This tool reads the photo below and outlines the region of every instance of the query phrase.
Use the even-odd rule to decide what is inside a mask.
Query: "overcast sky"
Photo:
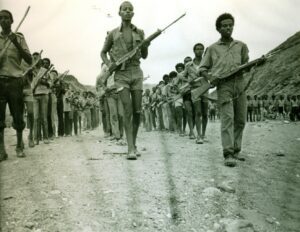
[[[168,73],[173,70],[176,63],[182,62],[185,56],[193,56],[192,48],[195,43],[200,42],[207,46],[219,39],[219,35],[215,28],[215,19],[222,13],[227,12],[232,13],[236,20],[233,37],[246,43],[249,47],[251,60],[269,51],[300,30],[300,21],[299,17],[300,7],[300,0],[211,0],[207,1],[197,0],[133,0],[135,15],[133,19],[134,24],[145,31],[146,36],[160,29],[185,12],[188,13],[185,17],[152,42],[149,52],[149,56],[146,60],[142,60],[142,66],[145,76],[150,75],[147,83],[157,83],[164,73]],[[119,5],[124,1],[113,0],[0,0],[0,8],[9,10],[13,13],[14,19],[13,29],[17,26],[26,9],[30,5],[31,9],[25,21],[19,31],[24,34],[31,52],[44,50],[44,55],[50,58],[60,73],[68,69],[83,84],[94,85],[96,76],[99,72],[101,63],[100,52],[105,38],[106,32],[120,25],[120,18],[118,14]]]

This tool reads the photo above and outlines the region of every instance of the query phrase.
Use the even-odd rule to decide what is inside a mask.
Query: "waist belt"
[[[22,78],[18,77],[14,77],[10,76],[0,75],[0,80],[10,81],[15,80],[19,80]]]

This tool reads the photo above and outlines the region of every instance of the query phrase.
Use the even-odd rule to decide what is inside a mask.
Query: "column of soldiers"
[[[186,57],[183,62],[176,65],[174,71],[164,75],[161,82],[151,90],[146,90],[143,97],[143,73],[140,67],[140,58],[146,59],[151,41],[144,38],[144,32],[131,23],[134,13],[133,5],[127,0],[120,5],[119,14],[121,18],[121,26],[114,29],[108,33],[103,47],[100,54],[104,64],[109,71],[110,77],[97,86],[97,96],[91,92],[81,92],[65,81],[62,74],[58,74],[49,58],[41,58],[41,53],[35,53],[31,55],[24,37],[21,33],[12,33],[11,28],[13,21],[13,15],[7,10],[0,10],[0,23],[2,30],[0,36],[0,133],[0,161],[7,159],[4,142],[5,114],[7,102],[13,118],[13,126],[17,132],[17,141],[16,152],[18,157],[24,157],[23,129],[25,128],[24,117],[24,104],[27,111],[29,132],[28,145],[32,147],[39,144],[42,139],[46,145],[50,139],[57,136],[72,136],[73,127],[75,135],[81,132],[81,125],[87,130],[96,128],[100,121],[99,108],[102,114],[103,129],[106,137],[111,136],[112,140],[121,141],[125,131],[128,149],[127,159],[134,160],[141,155],[136,142],[140,121],[144,119],[146,130],[150,131],[152,127],[173,132],[177,131],[183,137],[188,129],[188,136],[198,144],[207,142],[206,133],[209,112],[212,121],[219,116],[221,123],[221,136],[224,160],[225,166],[234,167],[237,161],[245,161],[241,153],[243,132],[246,122],[247,112],[254,111],[254,121],[262,111],[261,107],[271,107],[266,105],[267,99],[259,99],[251,105],[249,96],[247,105],[247,97],[244,90],[245,82],[242,72],[235,73],[231,79],[222,79],[222,75],[236,69],[249,61],[247,44],[232,38],[232,34],[235,21],[231,14],[225,13],[219,16],[216,21],[216,29],[220,34],[220,39],[204,51],[204,44],[198,43],[193,46],[194,58]],[[299,97],[292,96],[289,104],[280,97],[276,106],[279,115],[283,115],[287,108],[290,113],[290,117],[296,120],[299,116]],[[200,80],[209,85],[217,87],[218,107],[215,102],[209,103],[208,93],[195,94],[195,90],[204,85]],[[141,44],[135,53],[121,63],[117,62]]]
[[[23,132],[26,126],[29,130],[28,141],[28,147],[33,147],[42,141],[46,144],[50,144],[49,140],[59,136],[71,136],[73,131],[76,136],[81,132],[81,128],[83,123],[83,130],[88,130],[96,128],[100,122],[100,116],[99,112],[100,104],[98,97],[93,93],[89,91],[82,91],[64,79],[67,73],[59,74],[55,69],[50,59],[46,57],[42,58],[40,53],[35,52],[31,55],[23,34],[18,32],[13,33],[11,27],[13,20],[13,15],[8,10],[0,10],[0,25],[2,29],[0,36],[0,49],[1,53],[0,60],[0,156],[0,162],[8,158],[4,141],[5,134],[4,133],[7,103],[13,120],[12,124],[17,133],[17,138],[16,153],[17,157],[25,157],[24,149]],[[25,116],[27,116],[27,123],[25,123]]]
[[[252,122],[258,121],[262,121],[266,119],[277,119],[281,120],[300,121],[300,95],[273,95],[269,96],[265,94],[260,96],[254,95],[247,95],[247,121]]]
[[[175,70],[163,76],[163,80],[156,86],[152,88],[152,92],[150,95],[150,90],[146,89],[143,99],[143,106],[146,131],[149,131],[157,126],[158,130],[164,130],[172,132],[176,132],[181,136],[186,136],[186,127],[188,124],[188,135],[191,140],[195,139],[197,144],[202,144],[207,141],[206,134],[206,129],[208,120],[209,112],[212,114],[210,119],[215,120],[216,116],[216,111],[215,102],[211,102],[209,104],[207,92],[198,98],[194,99],[191,91],[199,86],[199,82],[197,82],[197,78],[199,78],[200,65],[204,49],[204,45],[200,43],[194,44],[193,51],[195,56],[193,60],[191,57],[186,57],[183,63],[179,63],[175,65]]]
[[[124,124],[128,150],[126,159],[135,160],[141,155],[137,147],[137,137],[140,121],[144,121],[146,130],[150,131],[152,127],[173,132],[177,131],[180,136],[184,136],[188,124],[189,139],[195,139],[197,144],[203,144],[206,140],[206,129],[208,121],[208,112],[211,112],[211,119],[213,120],[220,115],[221,127],[221,136],[225,166],[232,167],[236,166],[236,162],[245,160],[241,153],[243,131],[246,123],[247,110],[246,97],[244,89],[245,83],[241,72],[234,73],[230,80],[221,80],[223,74],[228,73],[247,63],[249,59],[247,45],[241,41],[235,40],[231,37],[234,24],[234,18],[231,14],[225,13],[219,16],[216,21],[216,29],[220,34],[220,39],[207,48],[204,55],[204,45],[198,42],[193,48],[195,58],[186,57],[183,62],[175,66],[176,70],[164,75],[162,81],[151,90],[146,90],[143,96],[143,73],[140,67],[141,58],[146,59],[148,55],[148,49],[155,34],[145,39],[144,32],[131,23],[134,13],[134,6],[128,1],[124,1],[119,8],[119,15],[121,19],[121,25],[108,32],[102,49],[100,53],[103,63],[101,73],[97,78],[96,88],[102,97],[103,128],[107,136],[111,135],[118,140],[123,129],[119,124]],[[215,103],[208,104],[207,86],[217,86],[218,108]],[[111,91],[118,96],[113,102],[109,100]],[[119,107],[117,102],[121,102],[122,110],[113,110]],[[108,85],[108,78],[112,78],[114,84]],[[202,86],[205,92],[201,91]],[[195,136],[194,127],[196,132]]]

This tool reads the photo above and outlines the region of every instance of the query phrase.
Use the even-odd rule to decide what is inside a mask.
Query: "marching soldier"
[[[13,14],[7,10],[0,10],[0,25],[2,29],[0,36],[0,52],[4,49],[7,43],[9,43],[9,47],[0,58],[0,99],[0,162],[8,158],[5,148],[4,139],[5,117],[6,105],[8,102],[13,119],[13,126],[17,133],[17,142],[16,151],[17,157],[26,157],[23,151],[24,145],[22,141],[23,129],[25,128],[25,124],[23,118],[24,105],[23,98],[23,88],[22,79],[23,70],[21,66],[22,59],[28,64],[32,64],[32,58],[25,39],[21,34],[12,33],[11,26],[13,22]]]
[[[242,74],[238,74],[232,79],[219,82],[217,86],[218,101],[221,119],[221,136],[223,149],[223,153],[225,160],[225,166],[233,167],[236,166],[236,159],[240,159],[239,154],[241,150],[243,132],[246,122],[246,114],[247,110],[246,105],[246,95],[243,89],[245,85],[245,81]],[[232,34],[235,20],[232,15],[225,12],[216,19],[216,28],[221,36],[220,40],[208,47],[202,60],[200,70],[202,75],[208,80],[209,78],[208,71],[213,76],[217,77],[238,67],[243,64],[248,62],[249,58],[247,45],[242,42],[232,39]]]
[[[124,123],[128,147],[128,152],[127,159],[135,160],[140,154],[137,150],[136,141],[142,109],[141,110],[142,96],[143,73],[140,67],[140,58],[146,59],[148,55],[148,48],[149,44],[145,44],[132,58],[115,71],[115,82],[118,88],[123,88],[120,94],[124,108]],[[144,32],[132,24],[131,21],[134,15],[134,10],[133,6],[130,2],[126,1],[120,5],[119,14],[122,20],[121,26],[113,30],[108,34],[103,48],[101,54],[103,61],[109,68],[116,66],[114,62],[136,47],[144,38]],[[109,53],[111,57],[111,61],[109,61],[107,54]]]

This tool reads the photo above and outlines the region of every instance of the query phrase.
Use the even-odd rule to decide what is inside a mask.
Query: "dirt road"
[[[236,168],[223,167],[223,160],[221,152],[219,123],[210,123],[208,127],[208,143],[197,145],[186,137],[180,137],[175,134],[154,131],[146,133],[142,128],[139,137],[139,146],[143,156],[136,161],[129,161],[125,159],[126,146],[119,146],[104,138],[101,129],[77,136],[56,139],[49,145],[41,144],[31,149],[26,147],[27,158],[23,159],[16,158],[14,153],[15,131],[6,128],[6,146],[10,157],[7,161],[0,163],[1,199],[1,231],[105,231],[152,231],[247,232],[257,231],[290,232],[300,231],[300,124],[276,122],[247,124],[244,140],[244,153],[247,158],[246,162],[240,162]]]

